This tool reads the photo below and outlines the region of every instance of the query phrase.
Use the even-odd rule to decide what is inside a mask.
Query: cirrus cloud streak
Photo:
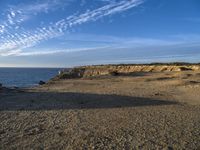
[[[138,6],[143,3],[143,0],[122,0],[118,2],[113,2],[96,9],[88,11],[84,13],[77,15],[72,15],[58,21],[54,23],[50,23],[49,26],[42,27],[38,27],[34,30],[30,31],[28,31],[24,29],[19,29],[19,31],[14,33],[14,35],[12,31],[13,29],[13,24],[15,24],[16,20],[14,22],[15,14],[11,13],[9,18],[8,16],[8,22],[9,22],[6,26],[9,30],[5,32],[5,26],[4,27],[0,27],[2,34],[0,37],[0,55],[2,56],[19,54],[23,50],[30,47],[34,46],[42,42],[43,41],[54,38],[60,36],[64,34],[73,27],[88,22],[95,21],[106,16],[116,14]]]

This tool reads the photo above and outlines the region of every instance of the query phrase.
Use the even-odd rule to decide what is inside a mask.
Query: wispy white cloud
[[[69,48],[61,50],[51,50],[35,51],[16,51],[16,53],[14,53],[15,56],[28,56],[43,55],[49,55],[61,53],[69,53],[78,52],[87,51],[91,51],[103,49],[110,48],[108,47],[95,47],[93,48],[88,47],[84,48],[75,48],[71,49],[73,48],[69,49]],[[14,55],[12,54],[12,53],[10,54],[5,54],[4,56]]]
[[[120,37],[103,35],[99,35],[83,34],[72,34],[72,35],[64,37],[62,37],[62,42],[65,43],[69,42],[80,43],[84,43],[82,42],[89,43],[93,43],[105,45],[109,45],[110,47],[119,48],[129,48],[127,47],[134,48],[144,47],[155,46],[168,46],[187,45],[191,45],[195,43],[199,43],[200,39],[200,35],[184,34],[171,35],[166,37],[166,36],[162,38],[163,37],[158,38],[136,37]]]
[[[5,29],[5,25],[0,25],[0,32],[1,34],[4,33]]]
[[[0,51],[0,56],[8,56],[20,54],[22,51],[23,50],[16,49],[14,50],[9,50],[11,51],[4,50],[6,51]]]
[[[21,23],[30,19],[34,16],[35,16],[41,13],[47,13],[54,10],[59,9],[69,4],[73,0],[43,0],[45,1],[40,1],[29,4],[25,4],[11,5],[10,4],[3,14],[5,18],[3,22],[0,22],[0,33],[3,33],[10,30],[10,29],[15,28],[21,24]]]
[[[32,50],[35,48],[31,48],[33,49],[31,50],[14,51],[9,53],[5,53],[4,56],[14,55],[17,56],[26,56],[45,55],[49,55],[63,53],[63,54],[80,52],[87,51],[96,51],[100,52],[103,51],[108,51],[129,50],[142,50],[146,49],[147,50],[158,49],[162,50],[163,49],[168,49],[179,48],[177,49],[187,48],[191,49],[192,48],[199,47],[200,45],[199,43],[200,37],[196,36],[188,36],[191,38],[185,39],[186,35],[176,35],[171,36],[168,40],[152,38],[139,38],[135,37],[129,38],[125,38],[109,36],[88,35],[82,35],[80,36],[67,38],[62,40],[66,41],[72,41],[76,43],[83,42],[90,42],[103,43],[105,42],[107,44],[101,44],[105,46],[101,46],[80,48],[65,48],[56,50],[54,49],[42,49],[39,51]],[[86,37],[87,40],[85,41],[82,40],[82,37]]]
[[[0,51],[8,51],[13,52],[10,54],[14,54],[15,50],[22,49],[34,46],[42,41],[57,37],[63,34],[69,29],[77,25],[80,25],[87,22],[94,21],[95,21],[100,18],[110,15],[122,12],[135,7],[143,3],[143,0],[122,0],[118,2],[113,2],[96,9],[90,11],[86,11],[85,13],[78,15],[73,15],[69,16],[64,19],[60,20],[55,23],[43,28],[38,28],[33,31],[29,31],[23,30],[21,29],[19,33],[15,33],[14,35],[8,31],[6,33],[3,37],[4,38],[0,38]],[[6,25],[2,26],[1,25],[0,31],[3,32],[5,31],[5,26],[8,28],[12,26],[15,22],[14,19],[17,15],[16,12],[12,12],[10,12]],[[38,11],[43,9],[47,5],[41,5],[41,7],[37,8],[32,7],[32,10],[38,9]],[[17,13],[23,14],[20,10]],[[18,55],[19,51],[17,51]],[[3,55],[2,52],[0,54]],[[9,54],[9,52],[6,53]]]

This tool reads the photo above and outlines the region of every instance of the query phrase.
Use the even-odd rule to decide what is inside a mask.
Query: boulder
[[[47,82],[42,81],[39,81],[39,85],[43,85]]]
[[[3,86],[0,82],[0,90],[4,89],[3,88]]]

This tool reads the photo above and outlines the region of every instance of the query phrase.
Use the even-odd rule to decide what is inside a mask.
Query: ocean
[[[0,83],[7,87],[30,87],[38,85],[39,81],[41,80],[46,82],[47,81],[58,74],[59,70],[63,70],[60,68],[61,69],[57,68],[0,68]]]

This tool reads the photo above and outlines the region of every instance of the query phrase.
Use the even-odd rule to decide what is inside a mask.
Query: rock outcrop
[[[47,82],[41,81],[40,80],[38,84],[41,85],[43,85]]]
[[[200,64],[156,64],[136,65],[132,64],[134,65],[102,65],[90,66],[86,66],[76,67],[66,71],[64,71],[57,76],[57,78],[62,79],[78,78],[87,77],[103,76],[107,75],[111,75],[116,76],[116,75],[133,73],[138,72],[169,72],[192,71],[200,71]]]

